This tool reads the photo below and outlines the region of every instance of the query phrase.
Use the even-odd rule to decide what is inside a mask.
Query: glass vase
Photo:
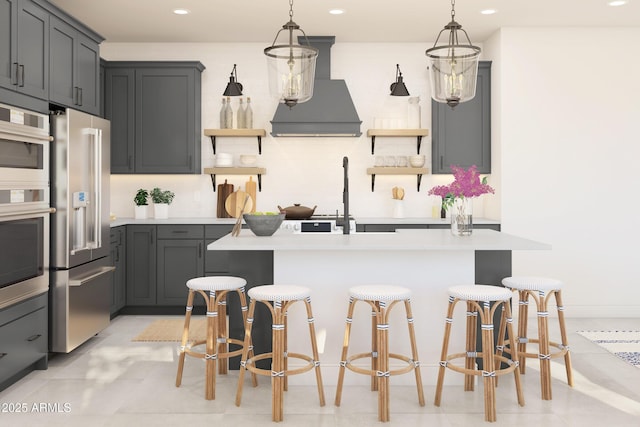
[[[473,230],[472,215],[472,198],[465,198],[457,197],[454,201],[451,210],[450,219],[451,217],[451,231],[454,236],[467,236],[471,235]]]

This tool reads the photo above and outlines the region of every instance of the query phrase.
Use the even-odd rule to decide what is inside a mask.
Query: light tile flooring
[[[28,413],[0,412],[0,425],[7,426],[176,426],[209,426],[223,423],[229,426],[272,426],[270,392],[267,379],[261,376],[258,388],[244,387],[242,407],[234,406],[237,371],[218,378],[215,402],[203,399],[203,363],[187,359],[182,387],[175,388],[176,358],[176,343],[150,343],[130,342],[132,338],[159,316],[120,316],[113,321],[110,327],[69,355],[58,355],[52,358],[47,371],[36,371],[0,393],[1,410],[16,409],[16,404],[25,406]],[[640,426],[640,370],[622,361],[574,332],[579,330],[640,329],[640,319],[568,319],[575,385],[570,389],[566,384],[563,366],[553,363],[553,401],[541,401],[539,397],[539,378],[534,362],[529,362],[523,381],[526,405],[520,408],[516,403],[513,382],[510,377],[502,377],[497,393],[498,425],[525,427],[534,426]],[[445,386],[442,407],[433,406],[435,386],[425,385],[426,407],[418,406],[414,387],[394,385],[391,380],[391,426],[466,426],[484,424],[482,388],[467,393],[457,386]],[[327,406],[319,408],[315,387],[295,386],[285,395],[285,418],[281,426],[369,426],[378,424],[376,395],[363,385],[344,388],[341,408],[333,406],[335,387],[326,387]],[[448,370],[447,375],[461,375]]]

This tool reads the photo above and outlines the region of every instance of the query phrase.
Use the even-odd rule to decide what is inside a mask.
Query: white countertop
[[[286,230],[280,230],[272,236],[266,237],[257,237],[249,229],[243,229],[238,237],[234,237],[229,234],[208,245],[208,250],[263,250],[286,251],[447,251],[474,250],[547,250],[552,249],[550,245],[492,230],[482,229],[476,229],[471,236],[459,237],[453,236],[449,229],[419,229],[399,230],[393,233],[357,233],[349,235],[335,234],[294,234]]]
[[[356,217],[356,224],[362,225],[367,224],[430,224],[428,225],[439,224],[450,225],[450,218],[440,219],[442,218],[422,217],[408,217],[404,218],[382,217]],[[473,224],[494,224],[499,225],[501,221],[490,219],[473,217]]]

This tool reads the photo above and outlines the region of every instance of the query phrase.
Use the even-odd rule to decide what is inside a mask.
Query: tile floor
[[[205,401],[203,397],[203,364],[192,359],[187,360],[182,388],[175,388],[176,358],[176,343],[150,343],[130,342],[132,338],[159,316],[121,316],[113,320],[110,327],[69,355],[57,355],[50,360],[48,370],[34,372],[0,393],[0,425],[16,427],[23,426],[188,426],[234,425],[271,426],[270,389],[266,378],[261,376],[258,388],[244,387],[242,407],[234,406],[237,371],[218,378],[216,401]],[[563,366],[553,363],[553,401],[541,401],[539,397],[539,379],[535,364],[530,362],[523,380],[526,405],[518,407],[511,377],[502,377],[497,393],[498,426],[614,426],[640,426],[640,370],[626,363],[578,335],[575,331],[589,329],[640,329],[640,319],[567,319],[576,386],[570,388],[566,385]],[[435,386],[425,385],[426,407],[418,407],[414,386],[393,386],[392,378],[391,391],[391,421],[385,425],[409,427],[414,426],[452,427],[484,424],[482,389],[467,393],[457,386],[444,387],[442,407],[433,406]],[[334,407],[335,386],[325,386],[327,405],[319,408],[315,387],[295,386],[285,395],[285,420],[279,425],[359,427],[380,424],[377,420],[376,395],[364,386],[344,387],[341,408]],[[28,413],[15,413],[16,404],[26,406]],[[461,375],[448,370],[447,375]]]

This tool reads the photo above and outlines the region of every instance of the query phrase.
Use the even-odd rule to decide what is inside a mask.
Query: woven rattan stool
[[[517,347],[521,373],[525,374],[526,358],[538,358],[540,364],[541,396],[543,400],[552,400],[552,395],[550,363],[551,358],[564,357],[568,385],[573,387],[573,381],[570,355],[564,319],[564,309],[562,303],[561,291],[563,286],[562,282],[556,279],[541,277],[510,277],[502,279],[502,284],[506,287],[519,293],[518,331]],[[548,313],[547,309],[549,300],[553,296],[555,296],[561,341],[560,343],[549,341]],[[528,305],[529,297],[534,300],[537,308],[538,332],[537,338],[527,338]],[[533,343],[538,345],[538,353],[527,353],[527,343]],[[512,351],[508,346],[504,352]],[[558,351],[551,352],[552,346]]]
[[[216,372],[216,364],[220,374],[227,374],[227,364],[217,363],[219,359],[227,359],[241,354],[243,341],[227,337],[226,304],[226,299],[228,292],[233,291],[239,294],[243,318],[246,322],[247,308],[244,286],[245,288],[246,282],[243,278],[228,276],[209,276],[189,279],[185,285],[189,288],[183,334],[179,354],[179,359],[176,380],[176,388],[181,385],[185,356],[187,355],[205,360],[206,379],[205,384],[205,399],[210,400],[215,399]],[[207,305],[207,327],[206,340],[196,341],[189,345],[189,329],[195,294],[201,294]],[[194,350],[194,347],[205,344],[204,352]],[[230,351],[229,344],[235,345],[237,349]]]
[[[371,376],[371,389],[378,392],[378,420],[384,422],[389,421],[389,377],[414,371],[415,375],[419,402],[421,406],[425,405],[423,389],[410,301],[411,293],[409,289],[397,286],[372,285],[370,286],[359,286],[349,289],[350,298],[347,317],[343,348],[341,358],[335,402],[336,407],[340,405],[345,368],[357,373]],[[355,306],[358,301],[363,301],[371,306],[372,314],[372,343],[371,352],[348,355],[352,321]],[[394,353],[389,353],[389,314],[394,305],[399,302],[404,303],[408,324],[411,349],[412,353],[411,357]],[[356,366],[351,362],[364,358],[371,358],[371,370]],[[390,370],[389,359],[398,359],[408,363],[406,367]]]
[[[449,301],[438,378],[436,387],[435,406],[440,406],[445,371],[447,368],[465,375],[464,391],[474,391],[474,376],[481,376],[483,380],[485,412],[485,421],[496,422],[496,406],[495,389],[497,385],[497,376],[513,372],[514,374],[518,403],[523,407],[524,401],[519,373],[517,349],[514,349],[513,361],[503,356],[502,351],[504,343],[505,331],[509,340],[514,338],[512,323],[510,304],[512,292],[508,289],[497,286],[477,285],[468,286],[453,286],[448,289]],[[450,333],[452,328],[455,305],[460,301],[465,301],[467,310],[466,352],[450,354],[448,352]],[[494,328],[493,321],[496,310],[503,306],[497,338],[497,347],[494,343]],[[482,336],[482,351],[479,355],[476,349],[476,343],[477,339],[476,324],[478,315],[480,317]],[[476,358],[482,358],[482,369],[476,369]],[[453,359],[464,359],[464,366],[452,363]]]
[[[248,317],[245,323],[246,327],[236,398],[236,405],[240,406],[242,395],[243,382],[245,370],[251,371],[252,373],[271,377],[272,393],[272,421],[283,421],[283,403],[284,393],[287,389],[287,377],[303,373],[315,368],[317,387],[321,406],[325,406],[325,400],[319,360],[315,330],[310,299],[310,290],[306,287],[286,285],[265,285],[251,288],[248,292],[250,300]],[[287,347],[287,314],[290,307],[298,301],[304,301],[306,309],[310,335],[312,356],[298,353],[289,353]],[[272,352],[254,355],[251,344],[251,332],[256,302],[263,303],[270,310],[272,317]],[[309,363],[295,369],[289,369],[287,360],[292,358],[300,359]],[[255,362],[264,359],[272,359],[271,370],[261,369],[256,366]]]

